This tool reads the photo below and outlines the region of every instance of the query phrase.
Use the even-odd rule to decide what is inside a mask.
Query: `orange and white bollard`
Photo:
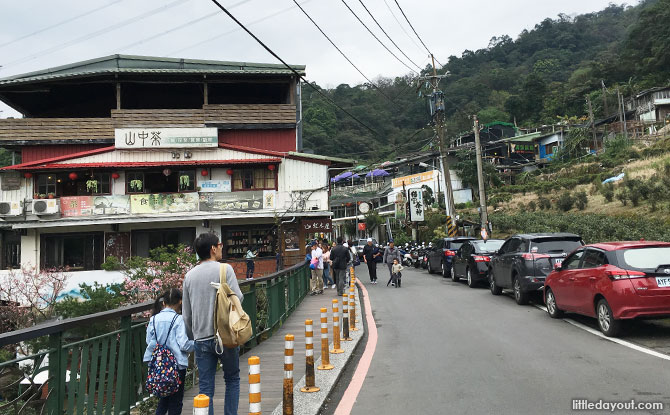
[[[260,366],[260,358],[256,356],[248,357],[249,375],[249,415],[261,415],[261,399]]]
[[[352,341],[353,339],[349,337],[350,333],[349,332],[349,323],[348,300],[348,296],[345,292],[343,295],[343,320],[342,325],[343,335],[341,339],[343,341]]]
[[[327,308],[320,308],[321,318],[321,361],[322,359],[321,365],[318,366],[317,369],[322,370],[330,370],[335,367],[329,363],[329,342],[328,337],[327,314]]]
[[[209,406],[210,398],[206,395],[200,394],[195,396],[193,402],[193,415],[208,415],[209,411]]]
[[[345,351],[341,349],[340,340],[340,334],[339,313],[338,300],[333,298],[332,302],[333,322],[333,349],[330,350],[330,353],[335,354],[339,354]]]
[[[310,318],[305,321],[305,333],[306,355],[306,376],[305,386],[301,388],[301,391],[307,393],[317,392],[321,389],[315,386],[314,354],[313,347],[313,322]]]
[[[350,331],[356,331],[360,330],[356,327],[356,315],[355,310],[356,306],[355,297],[355,290],[352,286],[352,288],[350,288],[349,303],[350,316],[349,317],[350,327]]]
[[[293,378],[293,370],[294,366],[293,362],[294,350],[294,335],[288,333],[285,337],[285,352],[283,392],[283,415],[293,415],[294,411],[294,406],[293,391],[294,387]]]

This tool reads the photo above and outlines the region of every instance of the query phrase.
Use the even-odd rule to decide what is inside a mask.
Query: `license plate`
[[[557,259],[555,259],[555,264],[558,265],[562,265],[563,259],[561,258]]]
[[[656,277],[656,280],[658,287],[670,287],[670,277]]]

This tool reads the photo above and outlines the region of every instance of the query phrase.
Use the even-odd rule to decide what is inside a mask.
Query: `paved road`
[[[560,320],[552,320],[543,312],[531,306],[517,306],[509,296],[492,296],[487,288],[471,289],[466,286],[423,271],[407,270],[403,273],[403,288],[386,288],[386,271],[378,267],[379,278],[384,284],[370,285],[365,267],[357,267],[357,274],[368,289],[374,315],[379,332],[379,340],[373,361],[352,414],[555,414],[570,413],[573,398],[615,401],[661,401],[665,403],[665,411],[635,413],[670,413],[670,362],[635,351],[600,338]]]

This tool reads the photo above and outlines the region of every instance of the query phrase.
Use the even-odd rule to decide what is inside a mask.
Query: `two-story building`
[[[106,257],[148,256],[153,247],[181,244],[190,245],[197,234],[211,229],[221,235],[225,258],[237,267],[249,246],[258,250],[257,273],[264,274],[275,270],[280,256],[286,266],[303,259],[305,243],[316,234],[328,234],[331,229],[328,186],[331,167],[341,169],[353,165],[347,160],[301,153],[301,129],[300,82],[294,71],[280,65],[209,61],[116,55],[1,79],[0,100],[23,114],[24,118],[0,120],[0,146],[14,152],[21,161],[0,170],[0,230],[2,250],[0,267],[7,268],[30,264],[43,268],[66,267],[73,271],[99,270]],[[293,70],[303,75],[305,66],[293,66]]]

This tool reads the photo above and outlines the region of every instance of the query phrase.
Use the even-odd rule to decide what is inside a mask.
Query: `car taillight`
[[[473,255],[473,258],[475,262],[490,262],[490,257],[486,256],[483,256]]]
[[[450,250],[445,250],[444,252],[445,256],[449,257],[450,256],[455,256],[455,252]]]
[[[623,269],[615,267],[612,267],[605,270],[605,274],[610,278],[614,280],[622,279],[637,278],[642,278],[647,275],[643,272],[628,270]]]
[[[535,260],[543,258],[550,258],[550,255],[543,254],[525,253],[521,255],[523,256],[522,257],[527,260]]]

